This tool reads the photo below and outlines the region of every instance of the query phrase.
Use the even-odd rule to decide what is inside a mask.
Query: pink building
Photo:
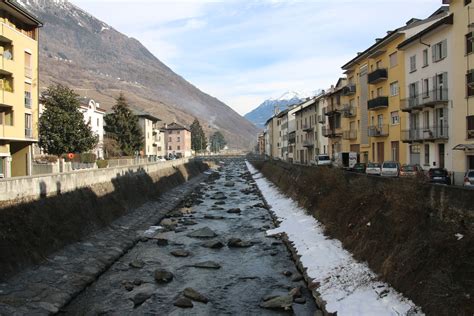
[[[190,130],[181,125],[176,123],[172,123],[166,126],[162,129],[165,133],[165,137],[167,153],[167,157],[173,155],[177,157],[188,157],[192,156],[191,145],[191,134]]]

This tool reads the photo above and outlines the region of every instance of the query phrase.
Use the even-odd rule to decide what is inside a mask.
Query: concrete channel
[[[313,315],[320,313],[304,280],[282,239],[266,236],[265,231],[274,227],[274,221],[242,159],[228,159],[223,162],[219,170],[199,185],[195,191],[185,198],[179,207],[167,214],[160,224],[144,234],[138,243],[124,254],[66,306],[60,309],[59,314],[74,315],[286,315]]]

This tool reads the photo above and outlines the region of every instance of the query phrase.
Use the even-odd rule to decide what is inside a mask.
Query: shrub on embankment
[[[46,256],[70,243],[78,241],[86,235],[102,228],[130,210],[158,197],[165,192],[183,183],[189,178],[196,176],[208,168],[205,163],[194,161],[175,167],[165,168],[149,174],[141,170],[116,177],[110,182],[98,184],[53,196],[26,203],[11,204],[0,209],[0,280],[9,278],[16,272],[29,265],[41,262]]]
[[[474,244],[473,240],[474,220],[474,192],[458,188],[428,185],[406,179],[388,179],[348,173],[336,169],[307,167],[287,164],[279,162],[254,162],[255,166],[284,192],[296,200],[324,225],[328,235],[341,241],[346,249],[350,251],[356,259],[366,262],[385,281],[389,283],[416,303],[429,315],[473,315],[474,311],[473,291],[474,285]]]

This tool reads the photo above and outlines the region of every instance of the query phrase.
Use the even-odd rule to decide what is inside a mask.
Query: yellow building
[[[23,176],[31,174],[31,160],[32,144],[38,141],[38,116],[39,112],[38,97],[39,85],[38,74],[38,42],[39,28],[43,24],[13,1],[7,0],[0,0],[0,61],[1,65],[0,74],[0,177]]]
[[[453,70],[452,105],[451,116],[456,128],[450,130],[450,137],[456,146],[447,150],[454,149],[452,153],[452,159],[453,163],[452,168],[455,174],[455,183],[462,183],[462,179],[464,172],[468,169],[474,169],[474,36],[474,4],[469,0],[450,0],[449,11],[454,14],[452,38],[453,46]]]
[[[407,119],[407,115],[400,110],[400,101],[405,95],[405,65],[403,51],[398,51],[397,46],[407,38],[411,36],[440,19],[439,13],[444,10],[438,10],[435,14],[424,20],[412,19],[404,26],[393,31],[389,31],[385,37],[376,39],[376,43],[345,64],[342,68],[347,76],[347,80],[342,99],[342,119],[341,123],[342,135],[342,151],[358,151],[361,162],[382,162],[388,160],[398,161],[402,163],[407,163],[407,146],[401,142],[401,130],[404,123]]]

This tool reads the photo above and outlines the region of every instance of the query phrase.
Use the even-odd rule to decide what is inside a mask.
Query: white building
[[[409,144],[407,161],[413,164],[420,164],[426,169],[436,167],[440,167],[452,170],[453,165],[452,148],[456,145],[453,141],[452,130],[455,126],[452,118],[453,72],[453,55],[454,48],[452,38],[453,14],[445,17],[409,38],[400,44],[398,48],[404,51],[405,60],[406,92],[407,98],[401,101],[401,110],[409,113],[408,121],[401,123],[405,125],[402,129],[402,141]]]
[[[95,154],[98,159],[104,159],[104,151],[103,147],[104,137],[104,120],[105,110],[100,108],[100,104],[92,99],[86,98],[80,98],[80,112],[84,115],[84,120],[90,127],[94,135],[98,136],[98,143],[95,148],[90,151]]]

